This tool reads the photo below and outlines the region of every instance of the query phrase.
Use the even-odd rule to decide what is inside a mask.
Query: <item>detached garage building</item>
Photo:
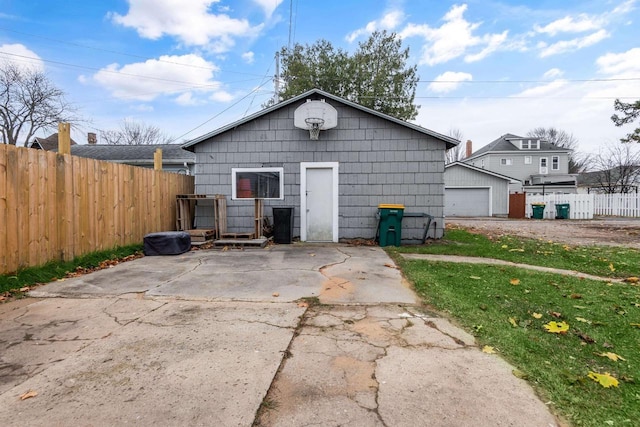
[[[455,162],[445,166],[445,217],[454,217],[458,216],[473,217],[507,216],[509,211],[509,184],[518,180],[461,162]]]
[[[199,194],[221,194],[227,196],[228,232],[242,232],[253,228],[254,206],[252,196],[264,199],[265,213],[268,217],[273,207],[294,207],[293,236],[300,236],[302,241],[336,242],[340,239],[374,238],[378,224],[376,217],[379,204],[404,204],[405,216],[402,223],[402,241],[417,243],[426,237],[442,238],[444,227],[444,151],[457,145],[457,140],[411,123],[397,119],[328,93],[315,89],[285,101],[188,142],[182,146],[196,154],[195,188]],[[198,228],[214,225],[211,209],[196,212]],[[306,105],[314,106],[306,109],[310,115],[300,117],[299,113]],[[313,134],[313,127],[324,124],[329,126],[321,127]],[[430,223],[423,214],[432,215]]]

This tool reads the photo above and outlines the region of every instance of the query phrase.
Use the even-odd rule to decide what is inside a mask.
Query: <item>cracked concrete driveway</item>
[[[0,305],[0,417],[3,425],[140,425],[293,426],[312,425],[335,426],[555,426],[557,422],[527,384],[511,375],[511,368],[497,356],[482,353],[469,335],[420,307],[416,297],[381,248],[338,245],[293,245],[242,251],[198,251],[175,257],[147,257],[74,279],[49,284],[32,292],[34,298]],[[303,297],[316,297],[322,304],[299,303]],[[38,394],[22,401],[19,397],[30,390]]]

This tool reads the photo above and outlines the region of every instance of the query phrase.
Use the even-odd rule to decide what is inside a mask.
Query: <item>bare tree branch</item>
[[[58,122],[68,122],[73,123],[78,121],[73,108],[65,99],[64,92],[54,86],[43,72],[33,69],[19,67],[11,62],[5,62],[0,65],[0,125],[2,133],[2,143],[16,145],[20,142],[27,144],[37,131],[57,128]]]
[[[575,136],[562,130],[557,129],[553,127],[546,128],[542,127],[537,127],[528,132],[526,136],[530,137],[543,139],[550,143],[562,148],[573,150],[569,155],[569,173],[576,174],[581,173],[586,171],[590,163],[590,159],[588,155],[584,153],[579,153],[578,148],[579,142]]]
[[[167,144],[173,140],[163,132],[156,126],[134,121],[129,119],[125,119],[118,130],[110,130],[102,132],[102,138],[108,145],[144,145]]]
[[[458,140],[461,143],[456,146],[445,151],[445,164],[455,163],[453,162],[459,161],[465,158],[465,150],[464,145],[462,141],[464,137],[460,129],[456,128],[451,128],[449,131],[449,136]]]
[[[626,144],[621,144],[608,147],[604,149],[593,159],[593,163],[598,170],[587,174],[595,185],[605,193],[623,193],[636,192],[640,183],[640,150],[636,150],[634,146]]]

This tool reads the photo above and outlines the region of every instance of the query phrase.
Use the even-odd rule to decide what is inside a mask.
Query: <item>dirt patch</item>
[[[322,285],[320,293],[320,298],[330,300],[328,301],[344,298],[346,295],[353,294],[355,290],[354,284],[344,278],[336,277],[332,277],[325,281]]]
[[[490,218],[448,218],[446,227],[458,226],[483,234],[498,237],[504,235],[513,235],[522,237],[546,240],[574,245],[601,245],[630,247],[640,249],[640,219],[622,219],[612,218],[588,220],[545,220]]]

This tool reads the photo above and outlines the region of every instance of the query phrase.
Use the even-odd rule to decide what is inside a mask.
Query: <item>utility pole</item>
[[[275,64],[274,87],[274,104],[275,104],[279,103],[280,99],[279,100],[280,94],[280,75],[279,77],[280,71],[280,53],[276,51],[275,56]]]

